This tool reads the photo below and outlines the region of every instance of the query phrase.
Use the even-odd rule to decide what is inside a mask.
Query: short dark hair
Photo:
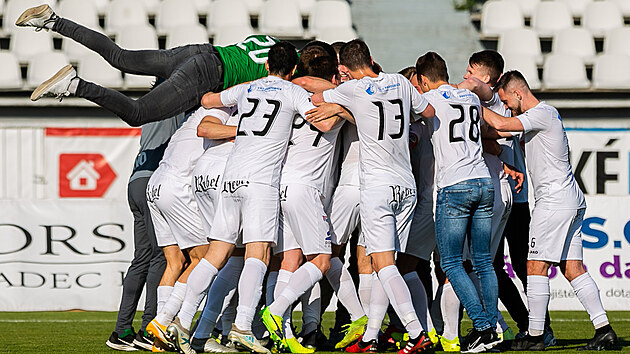
[[[381,73],[383,70],[380,64],[374,61],[371,67],[373,72],[377,74]]]
[[[325,56],[329,56],[326,50],[322,47],[318,45],[312,45],[301,49],[299,59],[297,65],[297,76],[306,76],[308,71],[307,67],[314,58]]]
[[[503,74],[497,83],[494,87],[494,91],[496,92],[500,89],[506,90],[508,86],[514,83],[518,83],[525,86],[529,90],[529,86],[524,76],[520,72],[516,70],[512,70],[507,72]]]
[[[337,55],[338,55],[341,49],[346,42],[340,41],[339,41],[332,43],[332,47],[335,51]]]
[[[449,78],[447,66],[445,61],[440,55],[435,52],[428,52],[417,59],[416,66],[416,72],[418,76],[422,75],[426,77],[433,82],[442,81],[448,82]]]
[[[336,59],[337,57],[337,53],[331,44],[318,40],[314,40],[309,42],[300,50],[300,54],[301,56],[302,52],[310,47],[315,46],[321,47],[323,49],[327,52],[327,54]]]
[[[355,39],[349,42],[348,42],[341,47],[339,54],[339,60],[341,64],[347,67],[351,70],[357,70],[361,68],[372,68],[372,61],[369,49],[366,43],[359,39]]]
[[[488,71],[488,75],[490,76],[490,80],[489,84],[493,86],[497,83],[504,69],[504,60],[500,53],[494,50],[484,50],[474,53],[469,59],[469,65],[471,66],[475,65],[482,66]]]
[[[327,56],[320,56],[311,60],[306,67],[305,75],[317,77],[330,81],[334,77],[339,75],[337,68],[337,61],[333,57]]]
[[[416,73],[416,67],[414,66],[409,66],[399,71],[398,73],[402,75],[409,80],[411,80],[414,75],[415,77]]]
[[[273,75],[285,76],[291,74],[298,60],[297,52],[294,45],[285,41],[280,41],[272,46],[268,54],[269,73]]]

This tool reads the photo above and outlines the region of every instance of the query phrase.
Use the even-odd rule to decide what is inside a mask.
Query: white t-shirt
[[[351,80],[342,84],[334,89],[324,91],[323,96],[325,101],[342,105],[350,110],[354,115],[360,142],[360,188],[364,189],[395,184],[413,189],[415,185],[410,163],[408,140],[410,117],[410,112],[422,113],[429,104],[406,78],[399,74],[392,74],[380,73],[377,78],[365,77],[359,80]]]
[[[222,92],[220,96],[222,103],[226,106],[239,105],[239,123],[234,146],[226,164],[224,180],[245,180],[251,183],[259,183],[279,187],[281,170],[291,132],[294,116],[298,114],[305,118],[307,111],[314,108],[307,91],[292,83],[273,76],[269,76],[246,84],[239,85]]]
[[[524,128],[524,135],[526,160],[531,182],[533,187],[536,206],[540,206],[550,209],[573,209],[586,207],[585,198],[573,175],[569,160],[569,149],[568,140],[560,117],[556,109],[544,102],[540,102],[537,106],[516,117],[520,120]]]
[[[294,118],[292,136],[288,148],[284,164],[282,168],[281,181],[282,184],[296,183],[303,184],[316,188],[323,195],[327,194],[328,185],[335,161],[333,157],[337,140],[338,134],[344,124],[343,122],[337,123],[330,131],[323,133],[318,130],[301,116],[298,115]]]
[[[345,124],[341,131],[342,139],[342,148],[343,158],[338,185],[358,186],[360,185],[359,178],[359,140],[356,126],[353,124]]]
[[[479,98],[468,90],[455,88],[449,85],[443,85],[438,88],[425,93],[425,97],[433,106],[436,112],[433,122],[434,131],[432,138],[436,167],[436,185],[438,189],[444,188],[466,180],[478,178],[489,178],[490,174],[482,155],[482,147],[480,131],[482,113]]]
[[[210,139],[204,138],[203,141],[204,150],[208,152],[212,151],[212,154],[218,157],[227,157],[231,151],[233,146],[233,141],[226,139]],[[214,117],[220,120],[222,124],[232,126],[238,126],[238,113],[237,106],[230,107],[216,108],[209,110],[207,115]]]
[[[172,136],[161,160],[160,167],[173,176],[181,177],[185,179],[189,179],[197,161],[204,151],[203,138],[197,136],[197,127],[201,121],[210,111],[201,107],[186,119]]]
[[[433,197],[435,176],[435,162],[431,136],[433,133],[432,119],[421,118],[410,125],[411,160],[412,170],[415,177],[418,198],[416,210],[424,214],[432,214],[434,201]]]
[[[484,152],[483,155],[489,170],[492,179],[505,180],[507,183],[507,176],[504,172],[503,165],[503,161],[500,156],[499,156]],[[499,98],[498,93],[494,93],[492,99],[488,101],[481,101],[482,106],[502,116],[507,117],[511,116],[511,112],[507,109],[503,103]],[[509,144],[507,138],[497,139],[497,143],[507,148],[511,148],[511,144]],[[509,161],[504,161],[506,162],[514,165]]]

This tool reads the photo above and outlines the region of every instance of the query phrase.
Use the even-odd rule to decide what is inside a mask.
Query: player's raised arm
[[[494,93],[489,85],[483,82],[474,76],[470,76],[456,86],[459,88],[467,89],[474,93],[483,101],[488,101],[492,99],[494,95]]]
[[[504,117],[484,107],[483,108],[483,116],[484,120],[490,127],[495,129],[499,132],[518,132],[524,130],[523,126],[521,122],[518,118],[512,117]],[[500,134],[500,137],[508,137],[512,135],[504,135]]]
[[[302,87],[310,92],[316,93],[320,93],[326,90],[331,89],[336,87],[336,85],[329,81],[321,78],[310,76],[302,76],[291,81],[294,83]]]
[[[197,136],[209,139],[228,139],[236,137],[237,127],[235,126],[230,126],[226,125],[219,119],[215,117],[211,116],[205,116],[200,123],[197,128]]]

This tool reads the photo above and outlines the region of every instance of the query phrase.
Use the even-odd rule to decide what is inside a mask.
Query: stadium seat
[[[622,27],[609,31],[606,36],[604,42],[604,54],[622,54],[630,56],[630,27]]]
[[[26,9],[43,4],[49,4],[52,8],[56,4],[56,0],[10,0],[6,2],[2,21],[4,30],[10,33],[13,33],[17,31],[22,31],[26,30],[26,29],[15,26],[15,23],[18,18]],[[30,30],[33,31],[32,27]]]
[[[106,15],[108,9],[110,4],[110,0],[92,0],[95,5],[96,8],[99,15],[104,16]]]
[[[304,32],[302,25],[301,15],[296,2],[293,0],[267,0],[263,5],[260,16],[259,23],[260,32],[281,37],[302,37]]]
[[[618,6],[621,12],[624,17],[630,17],[630,1],[626,0],[613,0]]]
[[[7,1],[3,0],[0,0],[0,15],[4,14],[5,6],[5,2]]]
[[[264,0],[244,0],[247,9],[249,14],[253,16],[259,16],[261,12],[264,2]]]
[[[586,69],[583,60],[578,56],[559,54],[555,54],[548,55],[545,61],[543,69],[543,84],[546,89],[585,89],[590,87],[590,83],[586,75]]]
[[[573,17],[576,17],[581,18],[584,14],[587,5],[591,3],[594,0],[558,0],[565,3],[569,9]]]
[[[309,17],[314,9],[315,5],[318,1],[314,0],[298,0],[298,6],[300,10],[301,15],[304,17]]]
[[[27,86],[30,88],[35,88],[55,74],[58,70],[69,63],[68,58],[62,52],[55,52],[44,55],[34,56],[29,62],[27,73]]]
[[[192,0],[198,15],[202,15],[205,16],[208,14],[208,10],[210,6],[211,2],[211,0]]]
[[[24,30],[14,32],[11,38],[9,48],[16,56],[21,63],[30,60],[35,54],[45,53],[47,54],[53,51],[53,42],[51,32],[36,32],[31,29],[22,29]]]
[[[153,27],[148,24],[139,25],[120,28],[116,41],[122,48],[134,50],[143,49],[158,49],[158,41],[156,32]],[[139,88],[146,89],[150,88],[156,77],[129,74],[125,74],[125,87],[128,88],[135,89]]]
[[[590,31],[594,37],[604,37],[607,31],[622,27],[624,23],[623,17],[619,8],[615,2],[611,1],[594,1],[587,6],[582,21],[582,25]]]
[[[311,16],[309,21],[310,31],[314,36],[318,37],[322,36],[320,32],[335,28],[346,34],[350,32],[348,29],[352,29],[352,24],[351,9],[347,2],[334,0],[321,0],[316,2],[312,11]],[[353,37],[356,38],[356,32]]]
[[[108,8],[105,20],[105,29],[107,34],[116,34],[121,28],[126,27],[140,25],[148,25],[148,15],[143,3],[139,0],[112,0]]]
[[[196,24],[189,25],[176,27],[169,30],[166,37],[166,47],[167,49],[185,45],[190,44],[204,44],[209,43],[209,37],[208,39],[207,29],[197,22]]]
[[[329,29],[321,30],[316,37],[316,39],[329,43],[333,43],[339,41],[347,42],[354,39],[358,38],[357,33],[351,28],[331,28]]]
[[[55,10],[58,15],[74,20],[84,26],[94,30],[100,30],[98,14],[95,4],[91,1],[81,0],[61,0]]]
[[[114,88],[119,89],[123,87],[123,79],[122,74],[120,71],[113,67],[99,55],[93,52],[82,57],[78,65],[77,72],[80,77],[87,81],[93,82],[105,87]]]
[[[165,34],[175,27],[199,24],[199,20],[195,6],[192,0],[163,0],[159,5],[156,16],[155,23],[158,34],[163,35]]]
[[[523,27],[523,15],[521,10],[515,1],[489,1],[483,4],[481,15],[481,32],[483,36],[490,37],[496,37],[508,30]]]
[[[142,0],[142,2],[146,11],[148,15],[156,15],[158,11],[160,6],[161,0]]]
[[[559,54],[576,56],[581,57],[585,64],[592,64],[595,58],[596,53],[595,44],[592,34],[587,30],[583,28],[568,28],[557,33],[553,38],[552,51],[553,54]]]
[[[553,37],[558,32],[567,28],[573,27],[573,18],[567,6],[564,2],[556,1],[540,1],[532,18],[532,26],[539,36],[540,37]]]
[[[595,62],[593,69],[593,84],[596,89],[630,89],[630,57],[626,55],[610,54],[605,54],[598,57]]]
[[[211,4],[208,13],[208,31],[210,35],[214,35],[218,28],[229,27],[242,26],[249,32],[253,32],[247,7],[243,1],[244,0],[214,0]]]
[[[501,53],[509,55],[528,55],[534,57],[537,65],[543,65],[543,58],[539,39],[537,33],[531,29],[527,28],[520,28],[506,31],[500,35],[498,42],[497,50]]]
[[[238,26],[234,26],[232,27],[223,27],[219,28],[214,36],[212,41],[213,45],[218,46],[225,46],[234,44],[239,42],[243,40],[248,37],[248,36],[255,33],[249,28]]]
[[[510,0],[517,3],[524,17],[532,17],[537,5],[541,1],[539,0]]]
[[[529,85],[531,89],[536,90],[541,88],[541,84],[540,80],[538,76],[538,72],[534,56],[527,56],[518,54],[520,55],[504,55],[505,65],[505,71],[516,70],[522,73]]]
[[[0,52],[0,89],[18,89],[22,87],[22,82],[21,71],[20,66],[16,57],[13,53],[9,52]]]

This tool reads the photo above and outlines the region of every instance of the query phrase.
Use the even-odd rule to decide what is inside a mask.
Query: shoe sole
[[[107,346],[112,349],[120,351],[137,351],[140,350],[132,346],[125,344],[117,344],[113,343],[108,340],[106,343]]]
[[[23,12],[20,16],[16,21],[15,26],[29,26],[25,24],[32,19],[38,18],[44,16],[49,9],[51,13],[52,11],[49,5],[45,4],[39,6],[31,8]]]
[[[251,343],[241,340],[241,337],[237,335],[230,333],[228,336],[228,340],[229,340],[248,349],[253,352],[264,354],[271,354],[271,350],[270,352],[267,348],[262,347],[262,349],[258,349],[251,346]],[[260,350],[265,350],[263,351]]]
[[[169,344],[167,338],[167,333],[157,326],[156,326],[151,323],[150,322],[146,329],[148,333],[163,344],[168,346]],[[152,330],[154,330],[158,333],[153,333],[155,332]]]
[[[140,348],[144,350],[151,351],[152,349],[152,343],[143,342],[138,340],[134,339],[133,344],[135,347]]]
[[[31,101],[36,101],[42,98],[44,92],[48,90],[52,86],[69,74],[73,69],[72,65],[68,64],[61,69],[54,75],[52,77],[41,84],[34,90],[30,97]]]

